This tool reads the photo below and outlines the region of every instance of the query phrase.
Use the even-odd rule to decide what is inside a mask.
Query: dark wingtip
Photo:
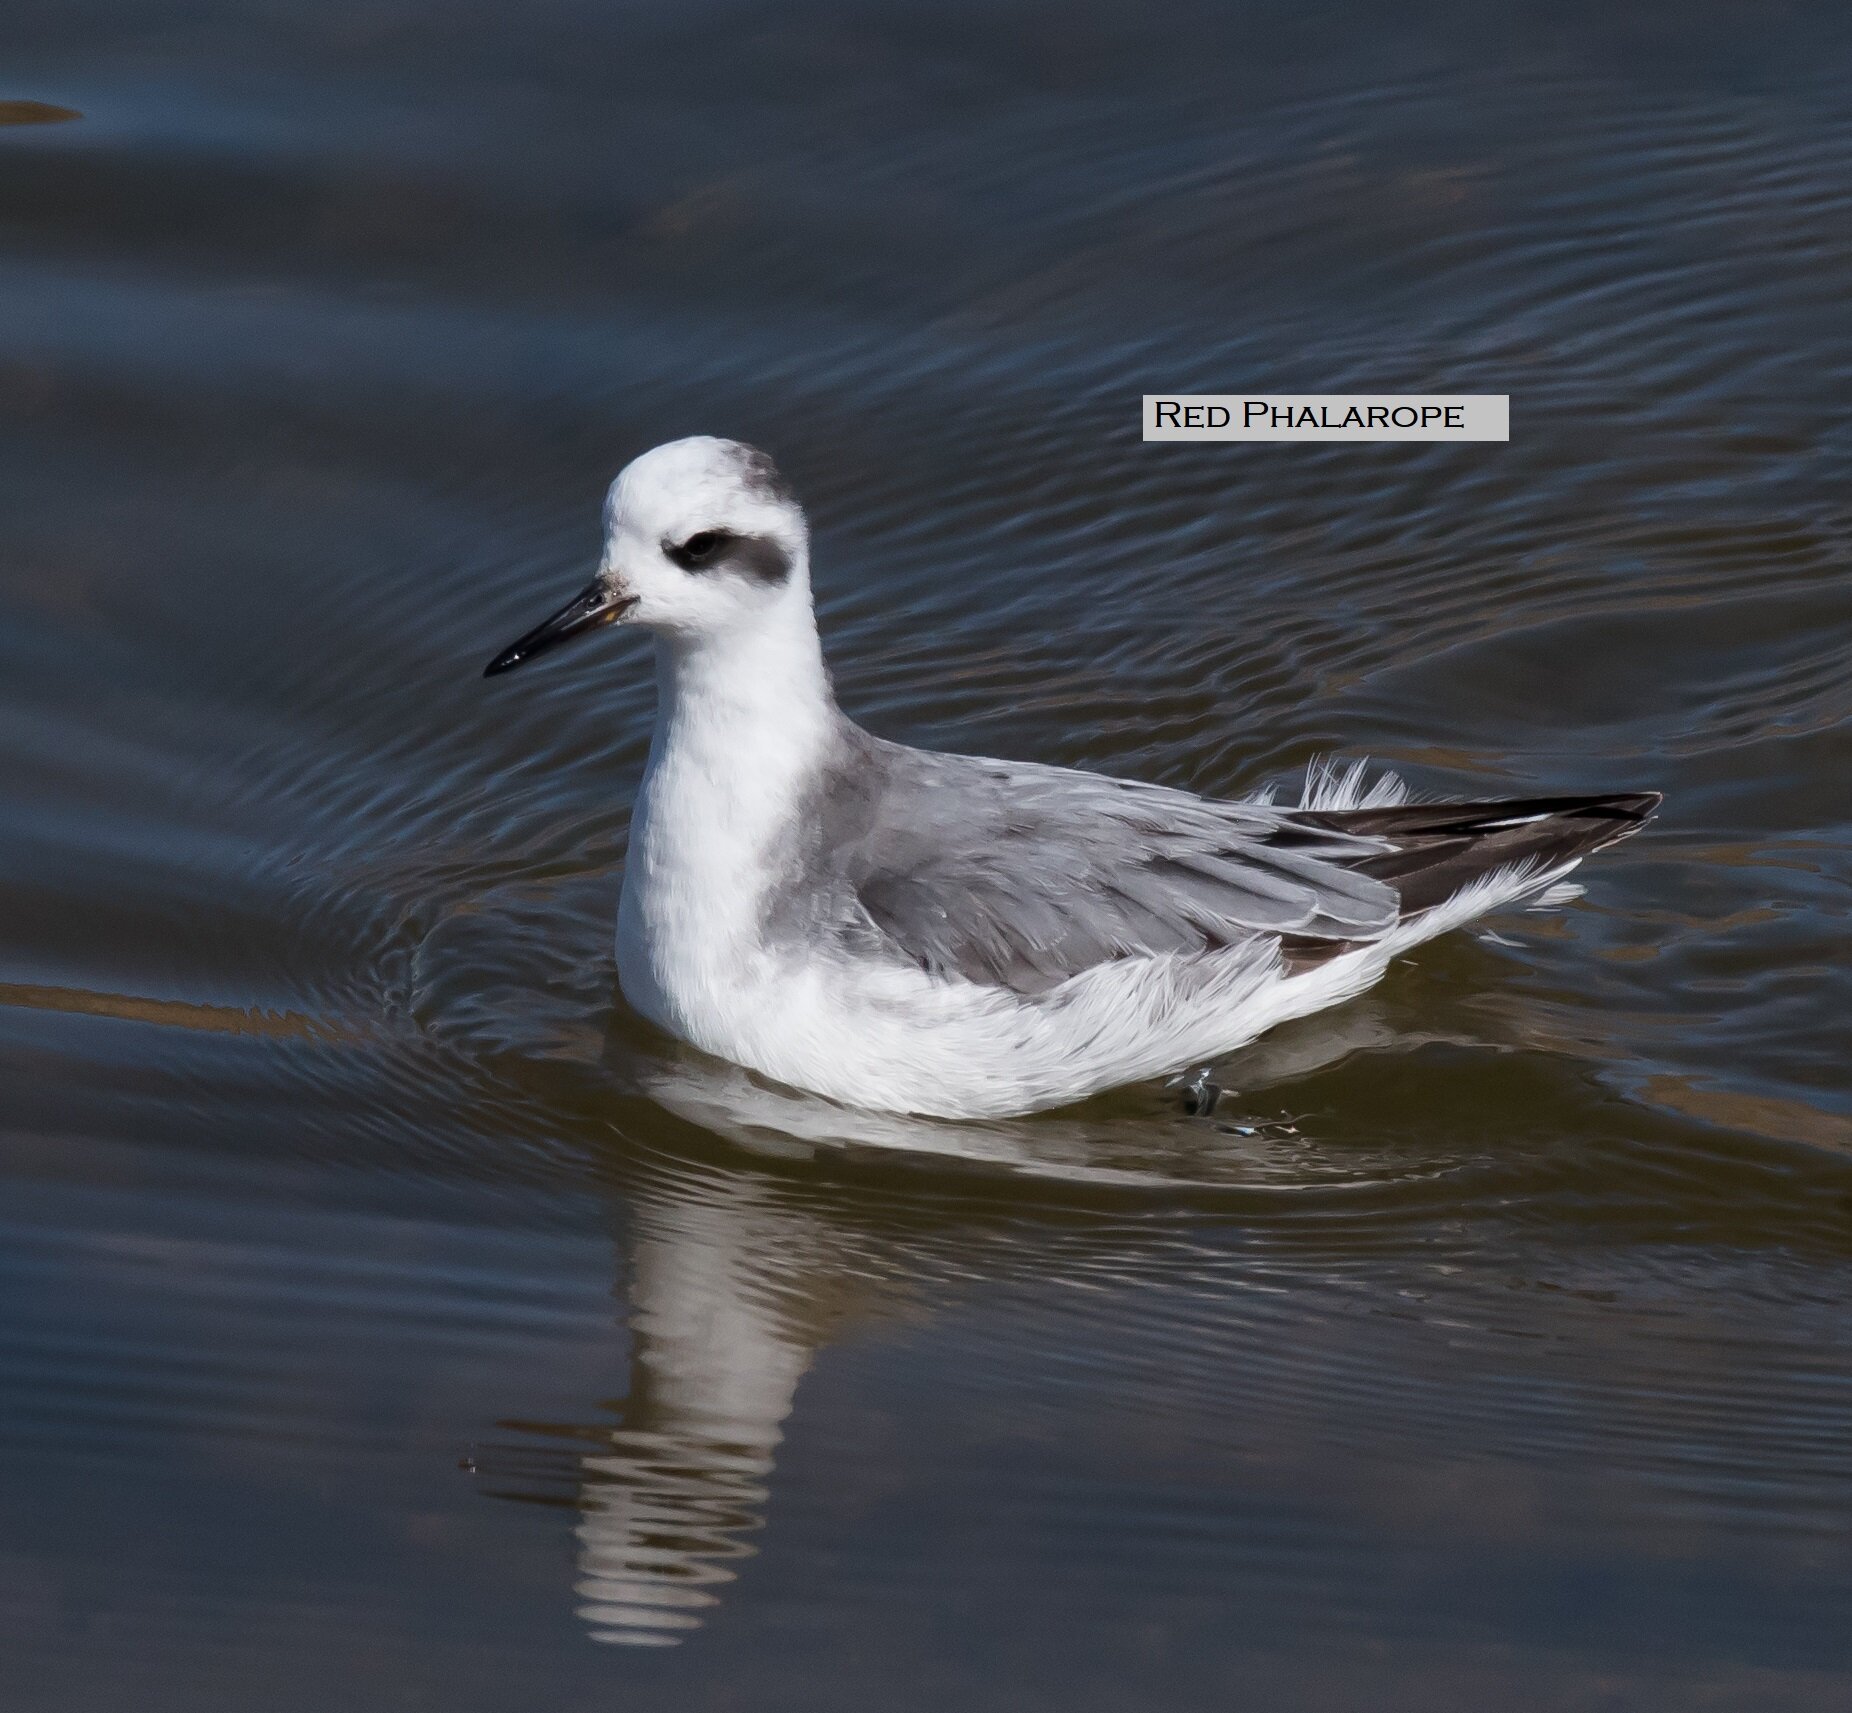
[[[1644,828],[1663,803],[1663,793],[1655,790],[1615,794],[1589,799],[1585,811],[1608,818],[1609,826],[1592,848],[1601,850],[1630,837]]]

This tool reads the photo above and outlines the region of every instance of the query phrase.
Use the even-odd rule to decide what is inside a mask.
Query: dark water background
[[[77,112],[0,107],[0,191],[0,1633],[7,1713],[140,1709],[1840,1709],[1852,1702],[1852,978],[1846,969],[1852,722],[1852,14],[1805,4],[617,4],[579,0],[13,0],[0,96]],[[823,622],[846,705],[884,734],[1239,792],[1331,751],[1381,757],[1430,792],[1661,786],[1664,820],[1590,868],[1584,903],[1429,947],[1367,1000],[1278,1036],[1227,1069],[1256,1136],[1179,1117],[1157,1089],[971,1131],[746,1111],[738,1083],[650,1035],[615,1002],[610,930],[652,690],[635,638],[484,685],[482,661],[582,581],[604,481],[638,449],[695,430],[763,442],[811,504]],[[1509,447],[1141,446],[1142,391],[1508,391]]]

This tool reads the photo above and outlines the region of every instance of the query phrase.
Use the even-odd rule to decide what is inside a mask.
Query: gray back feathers
[[[768,911],[768,933],[833,934],[863,954],[886,952],[934,973],[1036,994],[1110,959],[1167,953],[1196,954],[1270,934],[1355,941],[1379,937],[1398,920],[1398,893],[1385,882],[1345,866],[1391,848],[1384,839],[1350,834],[1264,804],[1213,802],[1165,788],[1051,767],[924,752],[879,740],[844,721],[837,750],[800,814]]]

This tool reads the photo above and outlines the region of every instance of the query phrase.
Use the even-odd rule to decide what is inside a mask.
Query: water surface
[[[0,1292],[0,1616],[12,1708],[1193,1708],[1840,1708],[1852,1676],[1852,1131],[1845,929],[1852,736],[1852,126],[1845,17],[1829,6],[1284,7],[433,4],[25,0],[0,97]],[[584,580],[603,483],[636,450],[687,431],[739,435],[771,448],[811,507],[821,618],[845,705],[884,735],[1235,792],[1293,778],[1315,754],[1372,755],[1433,794],[1661,787],[1663,820],[1589,869],[1583,902],[1427,947],[1365,1001],[1279,1033],[1226,1066],[1231,1123],[1189,1120],[1154,1086],[1024,1122],[963,1127],[856,1118],[769,1090],[659,1039],[615,997],[610,930],[653,691],[643,644],[620,636],[490,685],[482,661]],[[1509,392],[1509,446],[1153,446],[1137,441],[1146,390]]]

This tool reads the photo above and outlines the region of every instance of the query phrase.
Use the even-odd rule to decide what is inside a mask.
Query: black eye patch
[[[782,547],[769,537],[737,533],[726,530],[707,530],[694,533],[679,544],[664,542],[663,549],[669,559],[684,570],[703,571],[722,569],[733,571],[765,583],[780,583],[789,576],[790,561]]]
[[[724,552],[738,538],[725,530],[698,531],[678,545],[665,543],[664,551],[671,560],[684,569],[692,570],[705,568],[717,562]]]

